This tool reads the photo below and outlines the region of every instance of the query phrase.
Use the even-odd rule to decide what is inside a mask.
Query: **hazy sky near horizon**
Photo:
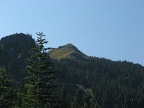
[[[70,43],[74,44],[77,48],[86,54],[91,56],[102,57],[107,58],[113,60],[126,60],[132,62],[142,64],[144,67],[144,0],[0,0],[0,38],[11,34],[18,33],[27,33],[31,34],[36,40],[36,32],[43,32],[46,36],[46,38],[49,42],[49,46],[53,47],[57,47],[65,44]]]

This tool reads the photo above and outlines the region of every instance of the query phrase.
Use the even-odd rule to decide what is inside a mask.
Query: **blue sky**
[[[0,0],[0,37],[3,37],[12,34],[21,32],[26,33],[32,34],[33,38],[36,38],[36,32],[42,32],[46,35],[46,39],[49,41],[49,46],[53,47],[57,47],[64,44],[71,43],[73,44],[86,54],[91,56],[102,57],[107,58],[113,60],[126,60],[132,62],[142,64],[144,67],[144,0]]]

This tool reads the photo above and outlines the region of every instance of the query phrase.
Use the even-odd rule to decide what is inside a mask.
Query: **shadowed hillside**
[[[97,101],[97,104],[103,108],[116,108],[119,106],[120,108],[124,107],[131,108],[142,108],[143,104],[142,102],[144,98],[144,93],[142,92],[144,88],[144,69],[141,65],[126,61],[112,61],[108,59],[103,58],[91,57],[87,56],[79,51],[76,47],[70,44],[66,44],[68,45],[61,46],[58,48],[51,50],[49,53],[52,58],[56,59],[55,61],[56,67],[60,70],[59,72],[61,81],[66,85],[68,95],[73,99],[77,89],[82,87],[84,91],[88,90],[92,90],[93,95],[94,93],[95,99],[93,100]],[[85,97],[87,96],[84,92],[83,95]],[[135,99],[135,102],[132,100]],[[76,86],[79,85],[81,86]]]
[[[74,45],[70,44],[66,44],[66,45],[58,47],[53,49],[48,52],[49,56],[53,59],[54,66],[57,71],[57,75],[59,82],[63,92],[62,96],[66,96],[62,98],[66,102],[63,106],[68,105],[64,108],[71,108],[67,106],[70,106],[73,108],[144,108],[144,91],[143,93],[144,87],[144,67],[138,64],[135,64],[131,62],[125,61],[112,61],[108,59],[95,57],[91,57],[86,55],[79,50]],[[26,74],[25,68],[27,65],[25,61],[30,55],[28,53],[30,49],[36,46],[34,39],[29,35],[21,33],[19,34],[15,34],[5,37],[0,40],[0,44],[2,51],[0,58],[0,66],[6,67],[6,70],[11,78],[18,82],[20,86],[13,89],[16,90],[15,95],[19,92],[23,92],[23,88],[24,80],[23,80]],[[78,97],[81,102],[81,106],[76,102]],[[21,105],[19,98],[17,102]],[[80,98],[77,96],[82,96]]]
[[[0,43],[0,44],[2,51],[0,58],[0,66],[4,66],[8,72],[9,74],[9,75],[13,76],[13,78],[17,80],[21,80],[25,73],[25,68],[26,64],[25,60],[28,56],[28,51],[32,48],[36,46],[35,43],[35,42],[31,35],[28,34],[28,35],[21,33],[19,34],[15,34],[11,35],[1,38]]]

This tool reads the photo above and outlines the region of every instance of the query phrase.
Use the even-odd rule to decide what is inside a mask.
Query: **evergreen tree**
[[[7,73],[6,75],[6,71],[5,68],[0,68],[0,108],[9,108],[13,106],[14,104],[14,99],[13,101],[14,97],[12,91],[12,80],[9,79]]]
[[[49,48],[44,48],[44,44],[45,44],[48,42],[44,39],[42,38],[44,37],[43,33],[37,33],[38,37],[37,40],[37,44],[36,48],[33,48],[32,55],[27,61],[29,64],[29,66],[27,66],[27,71],[28,75],[26,78],[26,82],[25,86],[26,92],[24,95],[23,100],[23,107],[27,107],[32,108],[32,107],[37,108],[47,108],[47,107],[51,108],[56,107],[59,99],[58,98],[56,93],[56,89],[57,85],[54,83],[56,83],[55,76],[55,72],[52,67],[52,63],[48,55],[47,50],[51,49]]]

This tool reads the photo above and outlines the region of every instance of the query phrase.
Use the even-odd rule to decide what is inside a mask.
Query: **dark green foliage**
[[[144,91],[143,93],[144,85],[144,67],[138,64],[135,64],[125,61],[122,62],[120,61],[115,62],[110,60],[98,58],[94,57],[95,58],[90,58],[87,60],[62,59],[56,62],[58,68],[61,69],[61,75],[64,79],[61,79],[69,90],[68,90],[72,99],[75,93],[74,92],[76,89],[76,85],[78,84],[82,85],[87,88],[91,88],[93,92],[98,106],[100,106],[104,108],[114,108],[117,106],[123,107],[127,106],[131,108],[142,108],[144,96]]]
[[[28,34],[27,35],[22,33],[18,34],[15,34],[1,38],[0,43],[1,52],[0,61],[0,65],[1,67],[5,67],[7,75],[12,79],[13,79],[13,85],[14,92],[11,93],[15,96],[12,97],[15,97],[15,104],[18,106],[22,105],[21,104],[21,96],[16,94],[23,92],[23,84],[24,86],[23,78],[24,78],[26,74],[25,73],[25,67],[27,66],[27,62],[26,64],[25,60],[29,55],[27,54],[30,49],[36,46],[34,39],[32,39],[32,36]]]
[[[12,79],[11,81],[7,74],[5,69],[4,68],[0,68],[0,108],[9,108],[13,106],[14,104],[14,97],[13,93],[14,91],[12,89],[12,83],[13,85],[12,81]]]
[[[35,43],[34,39],[32,39],[31,35],[27,34],[28,35],[21,33],[19,34],[15,34],[1,38],[0,43],[0,47],[2,48],[2,52],[0,58],[0,66],[4,66],[6,69],[9,75],[10,74],[12,78],[19,82],[21,82],[22,81],[25,74],[24,72],[26,65],[26,63],[24,59],[26,59],[28,57],[27,52],[32,48],[36,46]]]
[[[85,108],[95,108],[95,107],[99,105],[96,103],[96,102],[94,94],[93,94],[91,89],[87,88],[77,84],[78,88],[77,93],[76,91],[76,96],[74,98],[74,102],[72,104],[72,108],[78,108],[76,107]]]
[[[72,108],[82,108],[83,106],[83,99],[82,90],[80,89],[78,89],[75,96],[74,101],[72,104]]]
[[[38,35],[37,41],[38,45],[37,44],[36,48],[33,48],[31,54],[32,52],[32,56],[26,61],[29,63],[29,66],[27,66],[27,72],[28,74],[26,78],[25,86],[26,92],[23,98],[23,107],[28,107],[41,108],[54,107],[56,106],[58,101],[59,101],[55,90],[57,86],[56,83],[55,76],[55,72],[52,68],[52,62],[48,55],[47,50],[51,48],[44,48],[44,44],[48,43],[47,42],[43,37],[44,35],[41,33],[36,34]]]
[[[70,102],[67,91],[67,87],[66,89],[64,85],[62,87],[61,94],[60,99],[61,97],[60,101],[61,100],[60,108],[70,108]]]
[[[66,50],[67,54],[64,54],[66,48],[60,48],[57,52],[62,53],[60,55],[54,52],[52,54],[62,59],[54,60],[55,68],[59,69],[57,73],[54,72],[52,62],[49,57],[47,53],[47,49],[44,48],[43,44],[48,42],[44,40],[39,38],[37,43],[33,40],[31,36],[20,33],[21,34],[15,34],[5,37],[0,40],[0,46],[3,50],[0,50],[2,53],[0,57],[0,67],[6,67],[5,68],[6,72],[1,68],[0,72],[0,76],[5,75],[1,79],[1,88],[0,92],[2,97],[5,95],[7,97],[0,99],[4,99],[6,101],[0,101],[1,105],[0,107],[4,107],[1,104],[8,103],[4,105],[16,105],[13,107],[25,108],[34,106],[36,108],[40,106],[43,108],[49,108],[53,107],[62,108],[69,108],[71,104],[76,108],[80,107],[85,108],[144,108],[144,67],[138,64],[134,64],[130,62],[124,61],[116,61],[116,62],[109,60],[103,58],[91,57],[84,55],[78,51],[75,47],[70,47],[70,50]],[[59,100],[55,94],[56,91],[59,91],[56,85],[55,74],[59,79],[59,83],[66,85],[60,88],[63,92],[59,93],[61,102],[59,107]],[[76,85],[81,85],[80,93],[76,93],[76,91],[79,87]],[[28,55],[27,53],[32,47],[33,49]],[[9,79],[14,79],[13,85]],[[29,58],[26,63],[24,59]],[[27,65],[27,74],[25,68]],[[8,81],[3,79],[8,78]],[[69,48],[67,44],[66,49]],[[12,100],[16,102],[14,102],[7,100]],[[65,57],[68,58],[70,59],[65,59]],[[25,75],[27,77],[24,79]],[[73,105],[79,105],[77,106]]]

